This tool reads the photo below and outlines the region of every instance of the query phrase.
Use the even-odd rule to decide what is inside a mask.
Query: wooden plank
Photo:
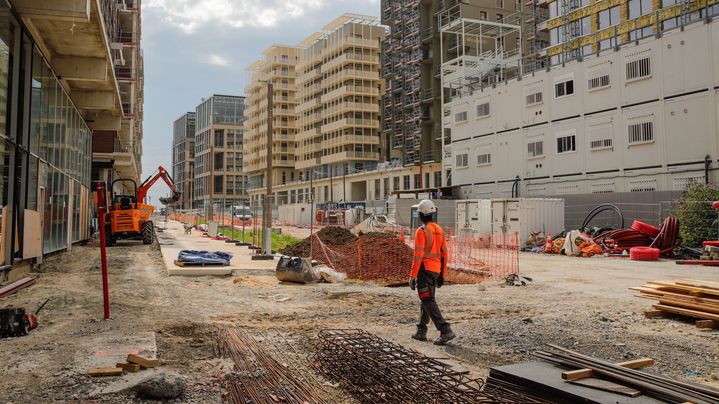
[[[641,358],[632,360],[616,363],[616,365],[631,369],[640,369],[646,367],[651,366],[655,364],[654,360],[650,358]],[[573,381],[594,376],[592,369],[585,368],[572,371],[566,371],[561,374],[563,379],[569,381]]]
[[[696,320],[695,323],[696,327],[702,329],[710,329],[719,328],[719,321],[711,320]]]
[[[708,289],[689,286],[677,285],[676,283],[669,281],[650,281],[647,283],[651,284],[669,287],[684,290],[697,292],[706,294],[719,296],[719,290]]]
[[[678,265],[693,265],[714,266],[719,266],[719,260],[703,260],[699,259],[701,260],[677,260],[676,263]]]
[[[641,391],[613,382],[606,380],[595,378],[585,378],[587,379],[568,381],[571,383],[604,391],[632,397],[637,397],[641,395]]]
[[[710,305],[698,304],[679,300],[666,298],[659,299],[659,304],[666,305],[699,311],[703,312],[715,314],[719,314],[719,307]]]
[[[22,255],[23,259],[27,259],[42,256],[42,231],[41,227],[42,219],[41,213],[33,210],[25,209],[24,212],[24,221],[23,246]]]
[[[710,297],[698,297],[694,295],[670,292],[653,289],[649,288],[639,287],[634,287],[629,289],[646,294],[641,296],[642,298],[659,299],[665,296],[670,298],[689,301],[706,304],[715,305],[719,305],[719,299]]]
[[[715,282],[703,280],[681,279],[674,282],[678,285],[686,286],[703,288],[719,290],[719,282]]]
[[[119,368],[94,368],[89,370],[88,374],[93,377],[119,376],[123,374],[123,369],[118,367]]]
[[[644,314],[646,318],[660,318],[664,316],[665,314],[665,312],[661,310],[649,310],[651,311],[646,311]]]
[[[160,366],[160,361],[156,359],[147,359],[142,357],[138,355],[131,354],[127,356],[127,362],[137,364],[144,368],[154,368]]]
[[[141,367],[139,364],[125,363],[118,363],[115,365],[119,368],[121,368],[125,371],[131,373],[136,373],[140,371]]]
[[[719,315],[715,314],[709,313],[693,310],[686,309],[670,306],[658,304],[653,306],[655,308],[659,310],[668,312],[697,318],[702,319],[719,321]]]

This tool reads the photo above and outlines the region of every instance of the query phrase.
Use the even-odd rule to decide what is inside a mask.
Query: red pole
[[[106,238],[105,219],[106,211],[104,199],[105,185],[102,181],[97,183],[98,217],[98,223],[100,234],[100,245],[101,255],[102,277],[103,297],[104,311],[104,320],[110,320],[109,292],[108,283],[108,273],[106,249]]]

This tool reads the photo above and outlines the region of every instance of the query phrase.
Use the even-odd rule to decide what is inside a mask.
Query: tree
[[[701,247],[703,240],[716,240],[719,236],[718,224],[719,212],[712,208],[712,202],[719,200],[719,187],[713,184],[706,185],[704,184],[696,183],[689,186],[677,203],[675,210],[675,216],[679,219],[680,225],[680,234],[684,245],[692,247]]]

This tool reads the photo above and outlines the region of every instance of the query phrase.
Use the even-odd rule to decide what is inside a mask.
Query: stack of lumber
[[[659,301],[653,305],[654,310],[645,312],[646,317],[661,317],[667,314],[674,314],[694,318],[698,327],[703,328],[719,328],[719,282],[684,279],[675,281],[651,281],[640,287],[634,287],[629,289],[640,292],[639,297]]]

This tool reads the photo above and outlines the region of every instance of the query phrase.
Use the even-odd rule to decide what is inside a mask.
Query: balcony
[[[379,114],[379,105],[375,103],[366,103],[348,102],[344,102],[333,106],[324,108],[322,111],[322,118],[326,118],[337,115],[341,115],[346,113],[361,112],[375,113]]]
[[[296,141],[300,142],[301,141],[311,138],[316,137],[321,135],[320,128],[314,128],[312,129],[300,132],[296,135]]]
[[[379,136],[352,135],[340,135],[342,136],[332,137],[323,141],[322,144],[323,148],[329,148],[347,145],[363,144],[372,145],[379,145]]]
[[[345,118],[326,124],[321,127],[321,133],[327,133],[348,128],[362,127],[364,128],[379,129],[379,120],[365,119]]]
[[[323,73],[334,70],[338,67],[348,63],[360,63],[375,64],[379,65],[380,61],[378,55],[369,55],[353,53],[345,53],[329,61],[321,66],[321,72]]]
[[[304,160],[298,160],[295,164],[296,169],[300,170],[305,169],[311,168],[322,165],[321,158],[317,157],[318,158],[312,158]]]
[[[335,99],[347,96],[359,95],[374,96],[379,96],[379,91],[377,88],[362,86],[356,86],[348,85],[339,88],[330,92],[326,94],[321,97],[321,102],[326,103],[331,101]]]
[[[349,160],[379,160],[379,152],[366,152],[346,151],[343,152],[335,153],[330,155],[324,156],[320,159],[322,164],[330,164],[339,162],[343,162]]]

